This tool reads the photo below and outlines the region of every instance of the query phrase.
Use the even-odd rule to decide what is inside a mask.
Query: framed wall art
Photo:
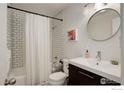
[[[68,40],[71,41],[77,41],[77,34],[78,30],[76,29],[71,29],[67,32],[68,36]]]

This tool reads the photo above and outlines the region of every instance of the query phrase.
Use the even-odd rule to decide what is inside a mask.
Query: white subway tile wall
[[[25,54],[25,40],[24,42],[25,38],[25,13],[17,10],[9,9],[8,10],[8,23],[7,21],[8,25],[7,38],[7,45],[9,50],[11,50],[11,59],[10,57],[11,63],[11,67],[13,68],[17,68],[22,67],[24,66],[25,56],[24,58]]]
[[[53,26],[54,28],[52,32],[52,45],[53,43],[52,47],[52,51],[53,55],[52,53],[53,62],[60,61],[58,60],[63,59],[64,51],[63,45],[64,47],[63,39],[64,41],[63,37],[63,33],[62,28],[63,30],[62,26],[62,22],[60,21],[58,21],[54,20],[53,22]],[[57,57],[57,59],[54,58]],[[60,18],[61,18],[61,17],[60,16]],[[56,23],[57,23],[57,24],[56,25]]]

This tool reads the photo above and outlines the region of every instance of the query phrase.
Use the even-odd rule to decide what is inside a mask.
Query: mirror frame
[[[110,39],[115,36],[118,32],[120,28],[121,24],[121,18],[120,14],[117,10],[110,8],[104,8],[102,9],[101,9],[92,14],[88,20],[87,25],[87,31],[88,35],[92,40],[97,41],[105,41]],[[118,16],[119,14],[120,22],[119,26],[116,32],[111,36],[103,40],[99,40],[95,39],[89,35],[88,26],[88,25],[90,21],[94,16],[95,15],[101,11],[104,10],[111,10],[117,13]]]

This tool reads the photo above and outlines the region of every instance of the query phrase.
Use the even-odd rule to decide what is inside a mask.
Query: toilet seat
[[[54,72],[56,73],[52,73],[49,77],[49,79],[53,80],[54,81],[59,81],[66,78],[68,76],[63,72]]]

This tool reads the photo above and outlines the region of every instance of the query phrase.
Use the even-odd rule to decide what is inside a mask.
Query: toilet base
[[[58,82],[50,80],[49,81],[49,85],[65,85],[65,80],[62,80]]]

